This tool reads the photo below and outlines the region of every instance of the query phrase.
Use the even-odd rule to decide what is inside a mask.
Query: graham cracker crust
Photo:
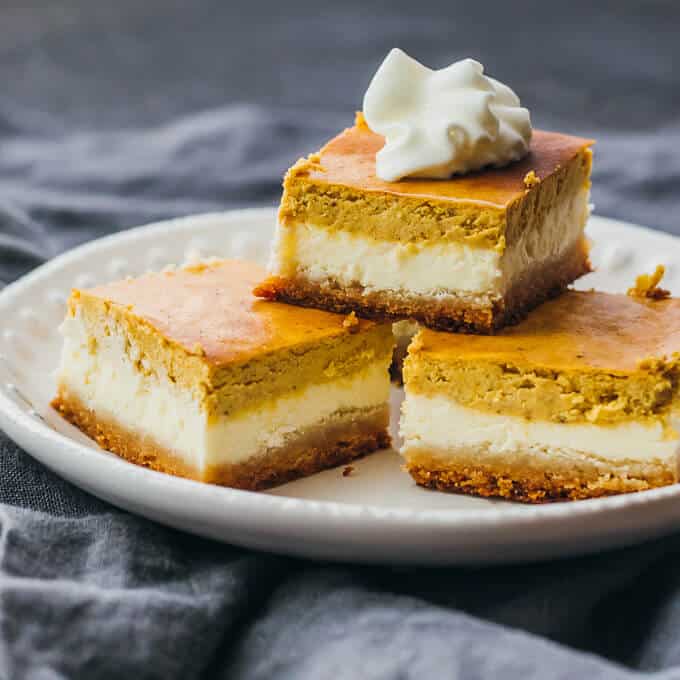
[[[190,466],[175,454],[146,437],[130,431],[114,422],[103,419],[83,405],[77,397],[61,387],[52,405],[62,416],[105,449],[134,464],[188,479],[246,490],[262,490],[350,462],[367,454],[390,446],[391,440],[388,433],[389,411],[387,406],[364,414],[351,413],[330,425],[309,430],[283,447],[269,450],[264,454],[236,464],[211,467],[203,471]]]
[[[485,447],[475,447],[459,452],[440,452],[430,449],[411,449],[406,455],[406,468],[418,485],[442,491],[460,493],[483,497],[498,498],[535,504],[560,501],[579,500],[639,491],[668,485],[677,482],[677,473],[662,462],[615,464],[589,458],[549,466],[531,465],[525,460],[514,462],[503,456],[485,461]]]
[[[354,312],[360,317],[382,321],[412,319],[436,330],[485,334],[491,334],[505,326],[518,322],[543,301],[557,296],[574,280],[591,271],[587,240],[582,238],[560,258],[537,264],[526,271],[512,286],[505,296],[480,303],[461,297],[436,298],[382,291],[367,291],[359,284],[345,286],[333,280],[313,281],[301,276],[290,278],[271,276],[254,289],[254,295],[299,306],[316,308],[344,314]]]

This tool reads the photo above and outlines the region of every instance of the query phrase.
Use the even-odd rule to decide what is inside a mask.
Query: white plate
[[[240,491],[188,481],[134,466],[106,452],[61,419],[48,405],[54,390],[53,375],[61,343],[56,330],[64,314],[64,302],[71,286],[85,286],[208,255],[233,256],[264,261],[275,219],[274,210],[264,209],[198,216],[146,226],[85,245],[46,264],[0,292],[0,426],[31,455],[58,474],[91,493],[132,512],[190,532],[249,547],[309,557],[385,563],[495,563],[570,555],[631,543],[680,528],[680,485],[624,496],[534,507],[439,493],[418,488],[401,469],[397,453],[379,452],[355,464],[355,473],[343,478],[342,467],[262,493]],[[665,234],[593,216],[588,231],[596,243],[593,258],[600,271],[583,279],[578,285],[624,292],[638,272],[649,271],[659,262],[667,265],[667,284],[673,291],[680,272],[680,240]],[[396,389],[392,400],[398,405],[400,395]]]

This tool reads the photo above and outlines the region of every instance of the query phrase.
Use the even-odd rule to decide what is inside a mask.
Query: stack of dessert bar
[[[509,114],[495,129],[509,139],[503,163],[491,161],[486,137],[480,142],[482,167],[461,167],[422,161],[431,154],[415,128],[406,131],[389,118],[394,113],[376,93],[401,66],[417,83],[437,84],[438,73],[404,63],[402,54],[380,69],[354,126],[290,169],[286,175],[269,275],[250,263],[218,262],[74,292],[70,300],[56,408],[106,448],[134,462],[196,479],[249,489],[262,488],[342,463],[389,444],[387,407],[394,320],[406,336],[417,321],[421,326],[403,353],[405,398],[401,416],[402,456],[416,483],[438,489],[531,502],[587,498],[666,485],[677,481],[678,432],[673,428],[680,401],[680,301],[668,298],[654,280],[641,279],[628,296],[566,290],[567,286],[590,269],[585,228],[589,212],[591,141],[558,133],[507,128],[524,109],[495,81],[478,81],[481,71],[474,61],[444,75],[448,82],[478,82],[485,96],[490,87]]]

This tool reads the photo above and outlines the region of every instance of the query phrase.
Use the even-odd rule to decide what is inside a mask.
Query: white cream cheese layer
[[[79,318],[68,318],[61,327],[65,342],[57,381],[101,418],[139,435],[148,437],[158,445],[171,451],[193,468],[200,471],[207,467],[238,463],[284,445],[297,431],[323,424],[339,411],[376,408],[385,405],[389,396],[389,379],[386,359],[374,362],[363,373],[329,383],[315,385],[281,398],[263,408],[228,417],[209,418],[189,391],[170,381],[167,376],[155,374],[145,375],[137,369],[125,351],[124,339],[117,333],[98,338],[97,349],[91,353],[88,348],[88,333]]]
[[[281,225],[277,231],[270,267],[273,274],[288,276],[301,275],[313,281],[335,281],[346,286],[359,284],[367,292],[386,291],[431,297],[470,295],[501,296],[516,277],[530,265],[559,256],[574,245],[581,236],[588,214],[588,191],[585,189],[547,211],[544,226],[525,235],[502,254],[493,249],[475,248],[459,242],[441,242],[403,243],[368,238],[356,233],[339,230],[330,231],[312,224]]]
[[[285,257],[280,257],[275,249],[273,262],[274,273],[285,275],[299,273],[314,281],[333,279],[344,285],[360,284],[368,292],[380,290],[405,291],[422,295],[445,295],[454,290],[472,293],[497,289],[500,276],[500,255],[496,250],[472,248],[464,244],[443,242],[418,244],[376,240],[345,231],[331,231],[308,224],[298,224],[280,228],[280,241],[275,245]],[[286,262],[292,262],[295,272],[287,271]]]
[[[543,446],[551,449],[585,453],[613,461],[632,461],[671,460],[678,455],[679,439],[666,439],[664,429],[660,424],[649,426],[636,423],[628,423],[609,427],[586,424],[560,424],[537,421],[527,421],[522,418],[488,413],[464,407],[445,397],[408,394],[402,405],[400,433],[404,441],[402,453],[407,456],[410,448],[431,447],[441,451],[486,445],[492,453],[510,454],[524,452],[528,446]]]

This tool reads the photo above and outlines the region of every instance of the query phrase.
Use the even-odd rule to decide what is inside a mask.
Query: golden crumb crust
[[[665,273],[665,267],[662,265],[658,265],[652,275],[642,274],[636,278],[635,285],[628,290],[627,294],[632,297],[655,299],[664,299],[670,297],[670,292],[666,289],[662,288],[658,285],[661,281]]]
[[[304,434],[286,446],[240,463],[217,466],[202,470],[190,466],[175,454],[150,439],[129,431],[116,423],[99,417],[65,389],[60,389],[52,404],[64,418],[94,440],[103,448],[132,463],[158,471],[199,481],[248,490],[266,489],[352,461],[374,451],[389,447],[391,442],[388,431],[389,415],[387,407],[374,413],[357,413],[332,425],[322,426]]]
[[[286,174],[279,218],[282,227],[298,223],[309,223],[319,227],[355,232],[379,240],[408,241],[435,240],[459,241],[474,247],[503,249],[523,232],[541,224],[542,216],[555,202],[558,196],[589,187],[592,158],[590,140],[550,132],[534,131],[530,152],[524,159],[500,169],[489,169],[441,180],[408,179],[397,182],[384,182],[375,176],[375,155],[385,141],[360,122],[332,140],[319,152],[297,162]],[[528,184],[524,181],[529,176],[534,179]]]
[[[481,447],[458,452],[454,459],[435,450],[425,449],[409,452],[405,467],[417,484],[436,490],[536,504],[559,501],[580,500],[646,490],[672,484],[677,481],[677,472],[664,462],[612,464],[584,457],[577,461],[570,459],[566,465],[557,458],[550,465],[530,466],[522,456],[516,462],[507,458],[488,459],[488,450]]]
[[[603,425],[632,420],[663,418],[680,406],[680,299],[656,300],[595,292],[568,291],[561,296],[544,304],[517,326],[504,329],[493,337],[444,334],[425,329],[421,330],[410,346],[403,373],[407,390],[426,394],[444,393],[465,407],[561,423],[588,422]]]
[[[162,371],[171,380],[190,390],[210,415],[225,415],[266,402],[307,384],[330,382],[362,371],[375,361],[383,361],[388,368],[393,342],[390,325],[359,319],[346,320],[344,316],[321,311],[304,309],[257,299],[251,290],[266,273],[258,266],[243,262],[223,261],[170,272],[151,274],[86,290],[74,290],[70,298],[68,315],[79,319],[85,325],[90,341],[90,351],[97,352],[97,337],[114,333],[123,336],[126,351],[140,373]]]

